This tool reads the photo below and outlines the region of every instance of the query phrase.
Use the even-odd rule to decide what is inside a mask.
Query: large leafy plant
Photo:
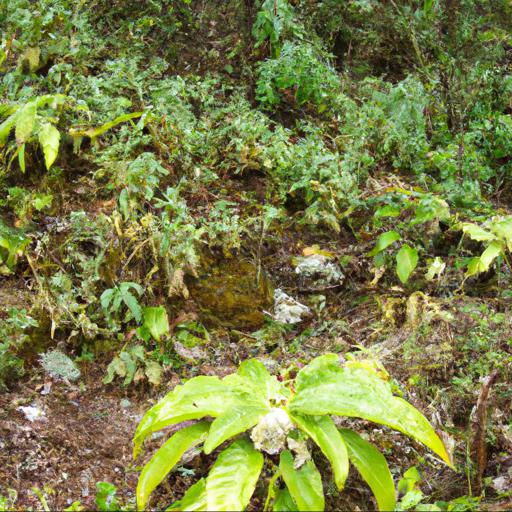
[[[134,456],[138,457],[144,440],[164,427],[190,420],[202,420],[179,430],[166,441],[145,466],[140,476],[137,489],[137,508],[144,509],[153,490],[160,484],[186,451],[203,443],[204,454],[209,454],[229,440],[219,454],[208,475],[191,486],[181,500],[170,506],[169,510],[244,510],[250,501],[264,464],[264,453],[280,458],[277,466],[268,461],[274,472],[268,492],[265,509],[284,510],[324,510],[324,495],[321,475],[309,453],[308,442],[313,440],[331,464],[335,485],[341,490],[344,486],[351,462],[370,486],[381,510],[395,510],[395,491],[393,479],[384,456],[371,444],[350,428],[338,428],[331,415],[360,418],[382,424],[404,433],[428,447],[450,466],[450,460],[444,445],[427,420],[416,408],[395,394],[384,370],[372,361],[351,361],[340,366],[337,354],[328,354],[315,359],[298,373],[296,378],[282,383],[268,372],[262,363],[253,359],[243,362],[237,372],[222,379],[212,376],[199,376],[174,389],[146,413],[137,428],[134,439]]]
[[[14,145],[8,147],[8,152],[12,152],[12,160],[17,157],[21,170],[25,173],[25,151],[27,143],[37,140],[44,154],[46,168],[50,169],[58,155],[60,140],[60,133],[56,126],[61,111],[64,105],[71,102],[71,98],[61,94],[39,96],[30,100],[23,104],[13,104],[1,106],[0,119],[5,118],[0,125],[0,148],[6,146],[10,132],[14,129],[16,141]]]

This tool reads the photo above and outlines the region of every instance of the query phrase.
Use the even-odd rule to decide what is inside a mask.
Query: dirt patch
[[[117,485],[119,499],[124,503],[133,500],[138,474],[131,470],[131,439],[136,426],[142,415],[149,406],[148,399],[135,396],[125,397],[123,391],[116,387],[104,386],[101,382],[102,372],[88,364],[89,368],[83,372],[87,377],[81,389],[61,382],[53,383],[49,395],[40,394],[44,375],[36,376],[13,391],[0,396],[0,494],[7,495],[8,489],[15,489],[18,494],[17,508],[31,507],[38,509],[41,505],[31,490],[33,486],[41,489],[47,485],[48,504],[52,510],[63,509],[78,499],[86,509],[93,509],[97,481],[107,481]],[[34,405],[44,411],[44,418],[30,422],[18,407]],[[121,404],[122,398],[130,400],[130,404]]]

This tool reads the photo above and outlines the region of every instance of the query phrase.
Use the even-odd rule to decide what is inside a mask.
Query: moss
[[[202,319],[205,324],[221,325],[225,327],[245,329],[254,329],[260,327],[264,321],[263,311],[272,307],[273,299],[273,287],[263,272],[257,280],[257,267],[250,262],[233,259],[211,266],[200,278],[189,285],[191,298],[198,304],[202,314]]]

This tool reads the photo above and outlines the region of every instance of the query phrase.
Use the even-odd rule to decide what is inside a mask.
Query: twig
[[[471,455],[477,469],[477,473],[474,485],[474,491],[478,494],[482,491],[482,480],[484,472],[486,468],[487,460],[486,431],[487,425],[487,415],[490,391],[496,380],[499,374],[499,370],[494,370],[490,375],[484,378],[477,403],[472,424],[472,429],[474,433],[471,445]]]

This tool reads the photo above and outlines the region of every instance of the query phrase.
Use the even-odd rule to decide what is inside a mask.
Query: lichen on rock
[[[54,378],[61,378],[70,381],[74,381],[80,378],[81,373],[77,366],[69,357],[59,350],[53,350],[40,355],[40,363],[47,374]]]
[[[326,256],[322,254],[314,254],[304,257],[299,257],[295,259],[296,264],[295,269],[295,273],[299,275],[304,284],[318,288],[343,283],[344,275],[336,263]]]

